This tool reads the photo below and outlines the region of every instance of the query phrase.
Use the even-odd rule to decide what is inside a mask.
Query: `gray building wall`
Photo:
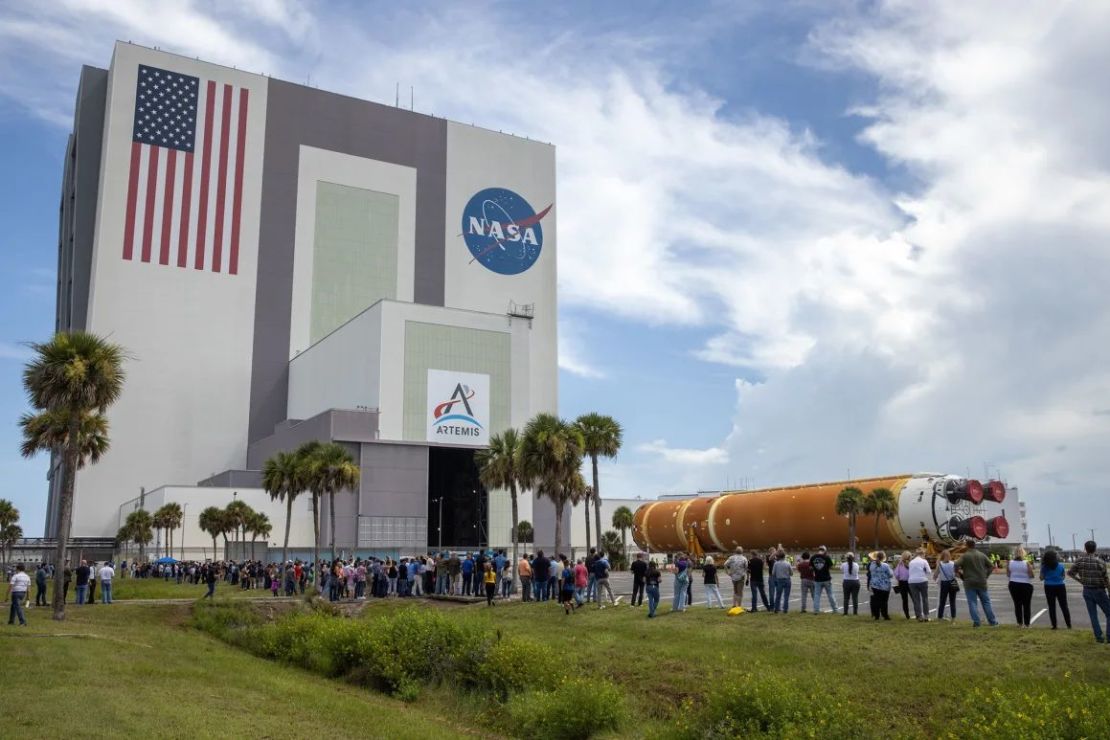
[[[415,168],[417,172],[414,297],[416,303],[444,305],[444,255],[447,125],[445,120],[278,80],[269,81],[266,130],[250,408],[249,443],[265,438],[287,414],[288,363],[299,150],[305,145]]]
[[[107,70],[83,65],[80,75],[75,105],[74,126],[67,142],[59,211],[59,235],[58,248],[55,331],[84,330],[87,322],[88,306],[105,117],[108,76]],[[60,460],[52,454],[48,476],[48,502],[45,523],[45,536],[53,537],[57,530],[57,507],[61,476]]]

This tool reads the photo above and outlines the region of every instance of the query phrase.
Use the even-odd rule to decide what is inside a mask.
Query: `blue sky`
[[[67,123],[80,64],[107,66],[113,40],[129,40],[388,103],[396,85],[414,86],[416,109],[556,143],[559,167],[561,412],[568,417],[591,409],[612,414],[626,426],[625,450],[603,470],[602,494],[627,496],[781,483],[911,471],[1000,471],[1028,502],[1034,539],[1096,527],[1109,516],[1110,314],[1103,288],[1110,278],[1110,165],[1109,126],[1110,11],[1100,4],[1073,2],[1018,9],[1009,3],[907,2],[449,4],[339,3],[260,0],[224,5],[66,0],[56,4],[0,7],[0,215],[3,219],[0,288],[0,495],[15,500],[30,534],[42,530],[45,460],[20,461],[15,423],[24,406],[19,380],[24,341],[45,338],[52,327],[57,201]]]

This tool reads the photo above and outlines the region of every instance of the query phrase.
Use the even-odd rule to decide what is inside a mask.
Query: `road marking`
[[[1039,617],[1046,613],[1047,609],[1042,609],[1032,617],[1030,621],[1030,625],[1036,622]]]

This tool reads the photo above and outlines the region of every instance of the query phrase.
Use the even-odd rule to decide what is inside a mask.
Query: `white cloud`
[[[24,362],[30,359],[33,353],[28,347],[21,345],[8,342],[0,341],[0,360],[14,360]]]
[[[722,465],[728,463],[728,453],[724,448],[714,447],[706,449],[691,449],[670,447],[664,439],[658,439],[640,445],[635,449],[639,452],[667,463],[679,465]]]

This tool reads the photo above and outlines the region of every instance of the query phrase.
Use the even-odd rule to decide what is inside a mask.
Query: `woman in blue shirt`
[[[872,554],[868,569],[868,589],[871,594],[870,604],[873,620],[883,619],[889,621],[888,604],[893,577],[893,572],[886,562],[885,552],[879,551]]]
[[[1071,629],[1070,613],[1067,602],[1065,583],[1065,569],[1063,564],[1059,562],[1056,550],[1049,549],[1044,554],[1039,578],[1044,582],[1044,590],[1048,605],[1052,629],[1057,629],[1057,619],[1056,606],[1058,601],[1067,629]]]

